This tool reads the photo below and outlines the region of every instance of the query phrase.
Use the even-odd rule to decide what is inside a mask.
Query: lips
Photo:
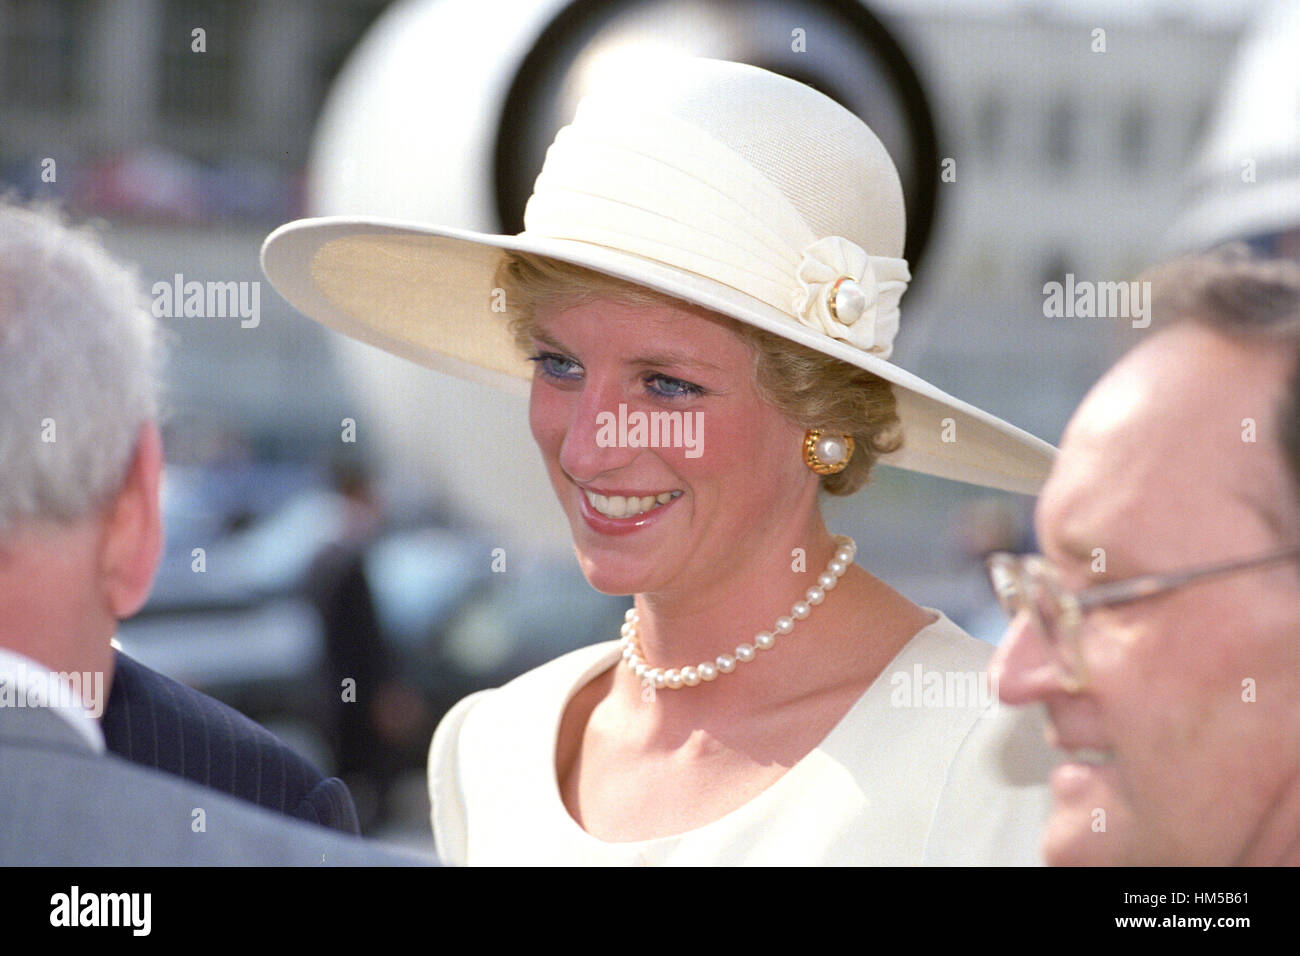
[[[585,526],[600,536],[620,536],[636,534],[661,523],[674,513],[684,493],[680,490],[641,492],[641,489],[604,489],[597,491],[578,485],[576,499],[578,514]]]
[[[1063,752],[1066,761],[1073,764],[1100,766],[1110,763],[1114,758],[1114,752],[1109,748],[1078,737],[1064,737],[1053,727],[1047,734],[1047,741],[1050,746]]]
[[[1055,798],[1062,800],[1080,799],[1086,794],[1094,793],[1096,787],[1110,777],[1109,769],[1114,759],[1114,752],[1106,748],[1088,745],[1078,740],[1062,741],[1049,732],[1049,743],[1055,748],[1063,752],[1062,758],[1049,774],[1049,787]]]

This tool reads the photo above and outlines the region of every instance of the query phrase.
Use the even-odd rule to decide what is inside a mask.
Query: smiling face
[[[1086,612],[1077,635],[1088,683],[1077,695],[1065,692],[1041,639],[1023,613],[1014,621],[995,659],[1001,697],[1009,703],[1044,702],[1051,717],[1053,744],[1076,754],[1052,775],[1053,810],[1042,848],[1052,864],[1197,864],[1272,863],[1300,850],[1300,568],[1293,562],[1203,580],[1154,597]],[[1272,435],[1291,360],[1279,351],[1238,345],[1189,323],[1161,333],[1138,348],[1098,383],[1070,422],[1056,467],[1039,501],[1037,522],[1044,553],[1060,570],[1063,587],[1073,590],[1141,574],[1167,572],[1262,554],[1300,541],[1300,520],[1288,474]],[[1257,441],[1248,439],[1246,418],[1255,423]]]
[[[747,345],[731,330],[729,321],[688,305],[631,305],[600,299],[569,307],[541,308],[532,324],[535,368],[530,405],[530,425],[571,526],[579,562],[593,588],[612,594],[701,592],[724,581],[739,561],[766,551],[815,508],[817,478],[803,466],[799,451],[804,431],[760,399],[753,383],[753,358]],[[691,447],[655,447],[618,422],[671,421],[674,414],[690,429]]]

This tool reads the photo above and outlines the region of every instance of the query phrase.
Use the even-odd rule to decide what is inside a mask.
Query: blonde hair
[[[856,448],[847,468],[838,474],[821,476],[821,487],[829,494],[847,496],[865,485],[878,456],[901,449],[904,438],[891,385],[874,374],[744,322],[722,317],[748,347],[753,357],[753,382],[760,397],[798,426],[852,436]],[[719,318],[716,313],[658,292],[578,266],[524,253],[508,252],[498,270],[495,284],[504,290],[510,318],[509,327],[522,351],[532,350],[533,320],[541,306],[576,306],[599,298],[630,305],[688,307]]]

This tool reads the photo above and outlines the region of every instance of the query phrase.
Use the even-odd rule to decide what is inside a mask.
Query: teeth
[[[589,502],[598,513],[613,518],[625,518],[637,516],[669,501],[679,496],[681,492],[675,491],[639,497],[605,496],[593,493],[584,489]]]

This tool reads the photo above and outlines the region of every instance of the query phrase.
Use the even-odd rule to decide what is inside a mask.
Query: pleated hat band
[[[581,242],[630,254],[711,279],[777,309],[791,320],[885,359],[890,355],[899,322],[899,301],[911,276],[905,259],[875,253],[863,243],[881,244],[862,229],[870,218],[853,219],[857,209],[897,209],[893,248],[901,249],[903,234],[901,188],[884,148],[856,150],[863,170],[840,172],[851,195],[832,196],[839,207],[822,210],[838,221],[824,223],[820,235],[780,185],[751,161],[765,156],[746,157],[697,122],[663,110],[663,90],[639,97],[634,87],[589,94],[583,99],[573,123],[561,130],[552,144],[526,210],[524,236]],[[875,138],[854,116],[810,88],[788,81],[793,95],[789,105],[807,114],[810,102],[822,112],[842,112],[853,121],[844,127]],[[799,176],[786,175],[787,186],[814,189],[825,185],[825,178],[806,168]],[[895,204],[861,194],[871,183],[898,192]],[[766,121],[779,124],[784,119],[769,103]],[[788,146],[796,155],[803,144],[791,141]],[[890,223],[877,223],[877,230],[889,231]],[[818,149],[805,162],[815,162]]]

